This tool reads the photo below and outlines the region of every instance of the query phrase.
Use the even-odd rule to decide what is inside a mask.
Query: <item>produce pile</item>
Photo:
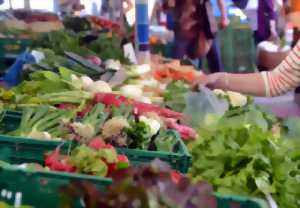
[[[124,155],[118,155],[115,149],[112,145],[106,144],[99,138],[95,138],[90,141],[88,145],[82,145],[77,147],[68,155],[64,155],[60,153],[60,149],[58,148],[54,151],[48,154],[45,160],[46,167],[53,171],[59,171],[72,173],[76,172],[79,173],[92,175],[96,176],[107,177],[111,176],[115,171],[125,169],[129,167],[129,163],[128,158]]]
[[[220,128],[212,134],[204,135],[192,145],[193,166],[190,170],[190,175],[194,181],[207,181],[214,186],[214,190],[223,194],[237,194],[264,198],[271,194],[280,207],[295,208],[300,206],[299,198],[300,194],[299,181],[300,172],[299,147],[299,141],[276,139],[269,132],[265,132],[257,126],[242,126],[235,129],[226,127]]]
[[[133,108],[129,106],[123,105],[117,107],[113,106],[105,107],[104,104],[98,103],[93,106],[88,106],[82,111],[78,111],[79,108],[70,104],[61,104],[60,107],[65,109],[53,109],[48,106],[41,106],[33,108],[24,108],[22,117],[18,128],[8,134],[14,136],[37,139],[58,141],[61,140],[73,141],[86,144],[93,140],[96,137],[101,137],[107,143],[117,147],[136,149],[140,149],[156,151],[164,151],[171,152],[175,151],[179,141],[177,135],[175,127],[179,129],[179,133],[183,135],[188,135],[190,129],[179,125],[173,126],[168,124],[168,122],[163,123],[158,114],[152,113],[148,113],[146,108],[145,114],[139,116],[133,112]],[[107,94],[102,95],[107,97]]]
[[[198,208],[206,207],[213,208],[217,208],[217,203],[216,198],[213,194],[212,187],[205,183],[200,183],[192,184],[189,179],[171,170],[166,164],[159,161],[155,161],[150,164],[144,165],[138,168],[132,167],[124,171],[117,171],[112,175],[114,183],[109,187],[107,191],[103,192],[98,191],[92,184],[86,183],[75,183],[68,186],[63,189],[63,193],[66,199],[64,205],[67,207],[74,207],[74,199],[83,197],[87,206],[104,207],[110,208],[119,207],[142,207],[191,208],[189,207]]]
[[[97,37],[81,32],[59,31],[41,35],[31,47],[43,57],[36,63],[25,67],[19,84],[8,89],[1,88],[0,94],[1,108],[3,112],[10,110],[19,111],[20,121],[18,128],[6,133],[12,136],[39,140],[71,142],[77,146],[68,152],[63,152],[59,147],[45,157],[45,165],[49,170],[76,173],[80,173],[113,178],[114,182],[105,193],[96,191],[89,185],[84,184],[67,186],[65,193],[71,198],[86,193],[88,197],[86,202],[108,207],[115,207],[121,203],[137,203],[136,199],[149,207],[157,206],[172,207],[217,207],[212,190],[221,194],[274,199],[282,208],[300,208],[300,182],[299,133],[300,119],[292,118],[285,120],[279,118],[253,103],[253,99],[235,92],[216,90],[212,91],[202,86],[196,91],[192,90],[191,84],[203,75],[192,67],[176,61],[153,56],[151,66],[145,65],[137,66],[130,64],[121,49],[121,39],[117,34],[101,33]],[[118,155],[116,150],[123,149],[148,151],[152,153],[158,151],[167,154],[178,153],[181,138],[186,143],[192,156],[192,165],[187,176],[194,184],[185,177],[174,172],[164,164],[158,161],[138,168],[129,166],[129,161],[125,155]],[[82,18],[78,29],[72,19],[65,19],[65,24],[76,30],[90,30],[88,24]],[[206,185],[201,182],[208,182],[212,187]],[[83,189],[77,192],[76,188]],[[122,194],[123,198],[117,197]]]

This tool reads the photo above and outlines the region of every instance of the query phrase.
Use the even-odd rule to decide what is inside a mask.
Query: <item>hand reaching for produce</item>
[[[226,79],[227,73],[213,73],[215,74],[204,75],[204,74],[197,80],[192,84],[192,89],[196,91],[198,91],[200,86],[205,86],[211,89],[218,89],[220,86],[220,89],[224,89],[223,85],[221,84],[225,84],[226,86]],[[225,79],[225,83],[224,81]]]

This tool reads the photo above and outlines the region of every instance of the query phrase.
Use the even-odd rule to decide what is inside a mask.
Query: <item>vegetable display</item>
[[[125,155],[118,155],[116,151],[113,146],[104,143],[104,141],[99,138],[95,138],[87,145],[82,145],[77,147],[68,155],[64,155],[60,154],[59,148],[52,152],[48,154],[45,160],[45,164],[49,169],[53,171],[74,172],[92,175],[104,177],[110,176],[115,171],[128,168],[129,166],[129,161]]]
[[[88,144],[93,137],[100,136],[107,143],[118,147],[134,149],[141,149],[153,151],[159,151],[176,152],[178,143],[178,135],[173,129],[179,129],[179,126],[171,126],[159,119],[159,116],[154,113],[137,117],[135,115],[132,107],[123,105],[118,108],[111,106],[106,107],[104,104],[99,103],[92,106],[77,106],[68,104],[60,105],[61,109],[50,108],[49,106],[43,106],[32,108],[24,108],[19,127],[9,134],[15,136],[20,136],[24,138],[28,138],[50,140],[65,140],[74,141],[85,144]],[[191,135],[185,134],[185,138],[190,138]],[[184,133],[180,129],[179,133]]]
[[[137,207],[155,207],[178,208],[203,208],[201,207],[217,208],[217,202],[216,198],[213,194],[212,189],[207,183],[201,183],[193,184],[185,177],[173,171],[164,163],[160,161],[155,161],[150,164],[144,165],[138,168],[136,167],[131,167],[122,171],[116,171],[113,175],[113,184],[104,192],[97,190],[96,187],[88,183],[74,183],[64,187],[63,192],[65,200],[64,201],[66,207],[72,207],[74,202],[73,198],[84,197],[87,207],[92,207],[90,206],[111,208],[118,207],[126,207],[130,208]]]
[[[32,48],[39,48],[50,49],[54,51],[58,55],[64,55],[64,51],[72,52],[86,58],[91,55],[97,55],[104,61],[111,59],[118,60],[123,63],[128,64],[128,59],[124,55],[123,51],[121,47],[121,40],[118,35],[109,33],[101,33],[94,39],[92,41],[84,42],[85,38],[85,35],[81,33],[77,33],[70,31],[55,31],[39,35],[32,44]]]
[[[255,105],[252,98],[235,92],[209,89],[201,86],[197,91],[191,91],[193,82],[201,77],[201,72],[197,72],[192,66],[182,65],[179,61],[169,60],[153,56],[151,65],[132,65],[124,54],[122,47],[122,41],[118,34],[120,27],[112,22],[94,17],[65,17],[64,24],[71,31],[57,31],[38,35],[31,47],[45,56],[35,63],[27,66],[22,70],[23,81],[18,85],[9,89],[0,88],[0,108],[3,113],[10,110],[18,111],[20,122],[18,127],[5,133],[11,136],[38,140],[68,142],[76,145],[65,153],[59,147],[46,155],[44,161],[46,168],[36,165],[39,168],[72,173],[79,173],[113,178],[113,184],[104,192],[100,192],[87,183],[73,184],[64,188],[66,207],[72,207],[72,198],[82,196],[87,206],[92,205],[98,207],[163,207],[178,208],[217,207],[216,199],[212,192],[228,195],[240,195],[265,199],[272,199],[282,208],[300,208],[300,143],[297,139],[300,135],[300,118],[281,119],[259,106]],[[192,166],[189,171],[188,178],[173,171],[164,163],[157,161],[137,167],[131,167],[127,156],[116,153],[130,150],[141,161],[149,156],[135,153],[144,150],[150,155],[162,154],[165,161],[174,160],[167,154],[179,155],[182,143],[180,139],[187,143],[192,155]],[[92,31],[96,29],[106,29],[114,32]],[[190,160],[186,160],[184,166],[189,167]],[[126,153],[130,159],[135,156]],[[158,151],[163,153],[147,152]]]

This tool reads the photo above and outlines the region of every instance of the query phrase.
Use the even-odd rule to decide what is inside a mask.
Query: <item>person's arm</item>
[[[224,0],[218,0],[217,3],[218,1],[218,5],[221,15],[221,27],[222,29],[228,26],[230,22],[228,18],[226,9],[225,2]]]
[[[234,91],[255,96],[277,96],[285,93],[295,88],[300,85],[300,40],[294,48],[282,63],[272,71],[268,72],[257,73],[249,74],[237,74],[219,73],[208,75],[198,82],[215,89],[220,89]]]
[[[202,79],[199,84],[203,84],[210,88],[216,89],[220,89],[228,91],[233,91],[238,92],[249,95],[258,96],[265,96],[266,92],[264,80],[261,74],[260,73],[244,74],[219,73],[214,73],[216,74],[211,74],[206,76],[203,81]]]

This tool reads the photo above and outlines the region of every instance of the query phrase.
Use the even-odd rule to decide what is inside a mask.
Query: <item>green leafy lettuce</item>
[[[193,159],[193,164],[188,175],[195,181],[207,181],[213,185],[216,191],[225,194],[243,195],[247,196],[264,197],[270,193],[280,207],[289,208],[295,208],[300,207],[300,142],[292,140],[275,140],[270,133],[265,131],[257,126],[248,125],[247,127],[234,128],[226,127],[221,127],[215,132],[205,134],[192,144],[191,152]]]
[[[185,94],[188,92],[188,88],[184,82],[182,81],[174,81],[169,84],[168,85],[164,94],[164,97],[165,105],[178,112],[183,112],[186,106],[185,98]]]

